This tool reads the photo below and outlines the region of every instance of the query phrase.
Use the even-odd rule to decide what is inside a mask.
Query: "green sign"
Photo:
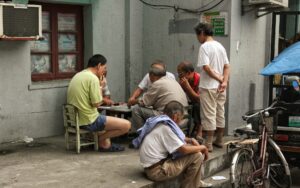
[[[213,27],[213,29],[214,35],[219,36],[224,36],[228,35],[228,23],[227,25],[228,19],[228,13],[226,12],[207,12],[202,15],[200,19],[202,23],[203,22],[208,23],[212,25]]]
[[[300,116],[289,116],[289,121],[288,126],[291,127],[300,127]]]
[[[211,20],[214,32],[214,35],[225,35],[225,18],[212,18]]]
[[[28,4],[28,0],[13,0],[11,1],[15,4],[22,4],[27,5]]]

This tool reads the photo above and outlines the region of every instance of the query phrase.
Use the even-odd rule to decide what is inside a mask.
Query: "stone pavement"
[[[76,154],[74,149],[66,152],[63,136],[36,139],[31,144],[21,143],[0,144],[0,187],[20,187],[24,188],[29,187],[94,187],[109,188],[120,187],[124,188],[147,187],[178,187],[178,180],[173,180],[158,184],[146,179],[143,173],[143,170],[139,163],[138,151],[126,148],[126,152],[114,153],[105,153],[93,151],[93,148],[83,148],[80,154]],[[203,166],[202,170],[203,178],[207,178],[212,174],[225,168],[224,164],[227,164],[229,159],[226,154],[225,150],[217,149],[210,155],[210,160]]]
[[[63,136],[57,136],[59,137],[44,138],[36,140],[31,144],[20,143],[8,144],[0,144],[0,187],[20,187],[24,188],[29,187],[100,187],[106,188],[121,187],[128,188],[141,187],[152,183],[143,176],[142,169],[139,164],[138,152],[135,150],[127,149],[126,152],[116,153],[100,153],[88,148],[82,150],[79,155],[75,153],[75,150],[70,151],[66,151]]]

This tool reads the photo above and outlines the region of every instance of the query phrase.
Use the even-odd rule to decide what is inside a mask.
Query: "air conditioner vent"
[[[39,31],[39,12],[37,8],[30,7],[26,9],[18,9],[11,6],[7,6],[3,7],[3,34],[9,37],[27,37],[34,36],[38,35]]]
[[[42,36],[41,21],[41,6],[39,5],[28,5],[27,7],[23,7],[21,8],[17,7],[16,8],[14,4],[4,3],[0,3],[0,38],[3,39],[22,39],[27,40],[38,39]]]

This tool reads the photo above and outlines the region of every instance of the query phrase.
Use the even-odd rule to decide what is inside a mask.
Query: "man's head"
[[[182,63],[181,61],[177,67],[177,71],[178,75],[179,78],[183,78],[184,77],[189,80],[192,80],[194,75],[194,67],[192,63],[188,61],[182,61]]]
[[[195,32],[197,36],[198,41],[201,43],[207,42],[206,41],[208,36],[209,37],[213,36],[213,29],[211,25],[206,23],[198,23],[194,28]]]
[[[180,124],[178,123],[182,120],[184,112],[184,106],[180,103],[176,101],[172,101],[168,103],[165,107],[163,111],[164,113],[165,114],[171,118],[175,123]]]
[[[149,74],[150,80],[152,83],[156,81],[161,78],[161,77],[166,76],[166,69],[165,65],[162,61],[158,60],[154,61],[151,65],[151,66],[149,70]]]
[[[97,54],[95,55],[94,55],[89,59],[88,63],[87,68],[90,68],[94,70],[96,75],[99,77],[103,76],[107,70],[106,64],[107,60],[106,59],[103,55]]]

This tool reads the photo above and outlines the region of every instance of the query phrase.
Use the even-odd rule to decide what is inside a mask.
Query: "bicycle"
[[[226,146],[230,149],[237,149],[234,153],[230,170],[230,180],[233,188],[256,187],[269,188],[267,187],[289,188],[291,185],[291,176],[288,164],[280,149],[271,137],[272,137],[272,131],[268,130],[273,126],[272,116],[271,118],[268,111],[275,110],[277,114],[277,111],[283,108],[279,107],[273,107],[276,103],[275,101],[271,106],[250,115],[244,115],[242,119],[246,121],[255,118],[259,118],[259,127],[257,130],[253,130],[249,125],[243,128],[239,128],[235,130],[235,133],[241,135],[247,135],[246,139],[231,142]]]

